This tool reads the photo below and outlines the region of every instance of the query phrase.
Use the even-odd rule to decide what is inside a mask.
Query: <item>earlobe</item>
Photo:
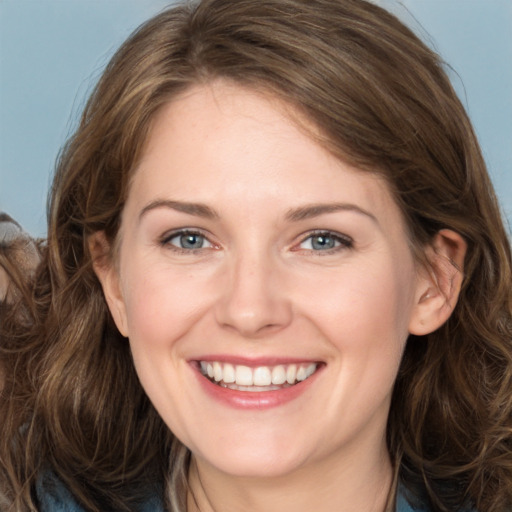
[[[457,302],[463,281],[463,268],[467,245],[462,236],[452,230],[444,229],[436,234],[431,245],[427,248],[426,253],[429,264],[428,268],[422,267],[419,272],[414,307],[409,326],[409,333],[416,335],[424,335],[434,331],[446,322],[452,313]]]
[[[118,271],[112,261],[110,254],[110,245],[106,238],[104,232],[97,232],[90,236],[88,242],[93,264],[94,271],[102,287],[105,298],[112,316],[118,329],[123,336],[128,337],[128,332],[126,318],[126,311],[124,301],[121,290]]]

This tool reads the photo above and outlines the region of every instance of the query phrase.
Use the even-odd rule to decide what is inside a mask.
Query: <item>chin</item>
[[[300,454],[287,452],[286,448],[281,444],[280,448],[277,447],[269,449],[269,445],[263,447],[259,444],[251,443],[238,447],[234,446],[217,450],[213,453],[198,454],[195,458],[199,461],[204,461],[208,466],[212,466],[223,473],[234,477],[247,478],[274,478],[290,474],[302,467],[306,461],[306,457]]]

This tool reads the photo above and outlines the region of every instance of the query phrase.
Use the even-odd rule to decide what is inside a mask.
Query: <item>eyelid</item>
[[[327,230],[317,229],[301,235],[299,242],[292,247],[292,250],[297,251],[306,251],[320,255],[330,254],[352,248],[354,244],[353,240],[350,236],[331,230]],[[332,248],[323,250],[305,249],[299,247],[307,240],[316,236],[325,236],[333,239],[340,244]]]
[[[203,230],[198,228],[178,228],[164,233],[158,240],[159,245],[166,247],[174,251],[190,254],[198,251],[202,251],[208,249],[217,249],[219,246],[211,240],[211,236]],[[198,235],[204,238],[210,245],[209,247],[203,247],[195,249],[186,249],[170,243],[171,239],[185,235]]]

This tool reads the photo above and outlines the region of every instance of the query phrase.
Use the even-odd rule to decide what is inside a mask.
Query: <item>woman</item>
[[[0,211],[0,302],[10,303],[14,300],[16,295],[23,292],[27,293],[26,287],[26,283],[32,275],[39,261],[39,252],[36,244],[9,215]]]
[[[30,238],[12,218],[3,212],[0,212],[0,326],[12,322],[19,325],[30,323],[30,305],[28,309],[24,306],[31,303],[31,295],[30,288],[35,271],[40,259],[39,250],[36,243]],[[5,370],[2,359],[0,359],[0,393],[3,387]]]
[[[143,25],[114,56],[86,107],[79,128],[62,153],[52,189],[47,247],[34,289],[37,309],[29,332],[12,326],[1,339],[6,375],[1,454],[5,500],[12,509],[225,511],[232,510],[455,510],[504,511],[512,506],[511,403],[511,250],[473,130],[436,56],[392,15],[363,0],[207,0],[170,9]]]

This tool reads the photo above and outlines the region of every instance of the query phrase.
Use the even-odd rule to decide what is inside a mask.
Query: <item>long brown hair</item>
[[[29,304],[30,286],[30,282],[40,258],[39,248],[38,243],[22,230],[21,226],[17,222],[4,212],[0,212],[0,268],[4,274],[5,278],[5,287],[0,287],[0,303],[8,304],[13,302],[23,296],[23,300]]]
[[[127,511],[153,481],[169,486],[168,508],[183,511],[188,453],[158,417],[137,380],[127,342],[115,328],[93,270],[88,244],[89,235],[103,230],[114,248],[123,206],[155,112],[193,84],[224,78],[247,87],[270,92],[304,114],[320,131],[319,141],[335,154],[364,171],[378,173],[387,179],[409,227],[411,248],[418,259],[424,259],[424,249],[440,229],[448,228],[460,233],[468,244],[463,285],[457,307],[448,322],[436,332],[422,337],[410,337],[396,383],[388,426],[388,447],[410,496],[421,496],[434,511],[449,511],[470,504],[482,512],[499,512],[512,506],[512,285],[510,245],[482,156],[469,120],[446,75],[439,57],[391,14],[364,0],[206,0],[173,7],[142,25],[118,51],[106,69],[84,111],[79,128],[60,154],[50,199],[47,249],[31,298],[37,306],[31,329],[3,329],[0,352],[8,372],[1,402],[0,475],[6,498],[14,509],[34,509],[33,486],[43,467],[51,468],[90,511],[110,507]]]

